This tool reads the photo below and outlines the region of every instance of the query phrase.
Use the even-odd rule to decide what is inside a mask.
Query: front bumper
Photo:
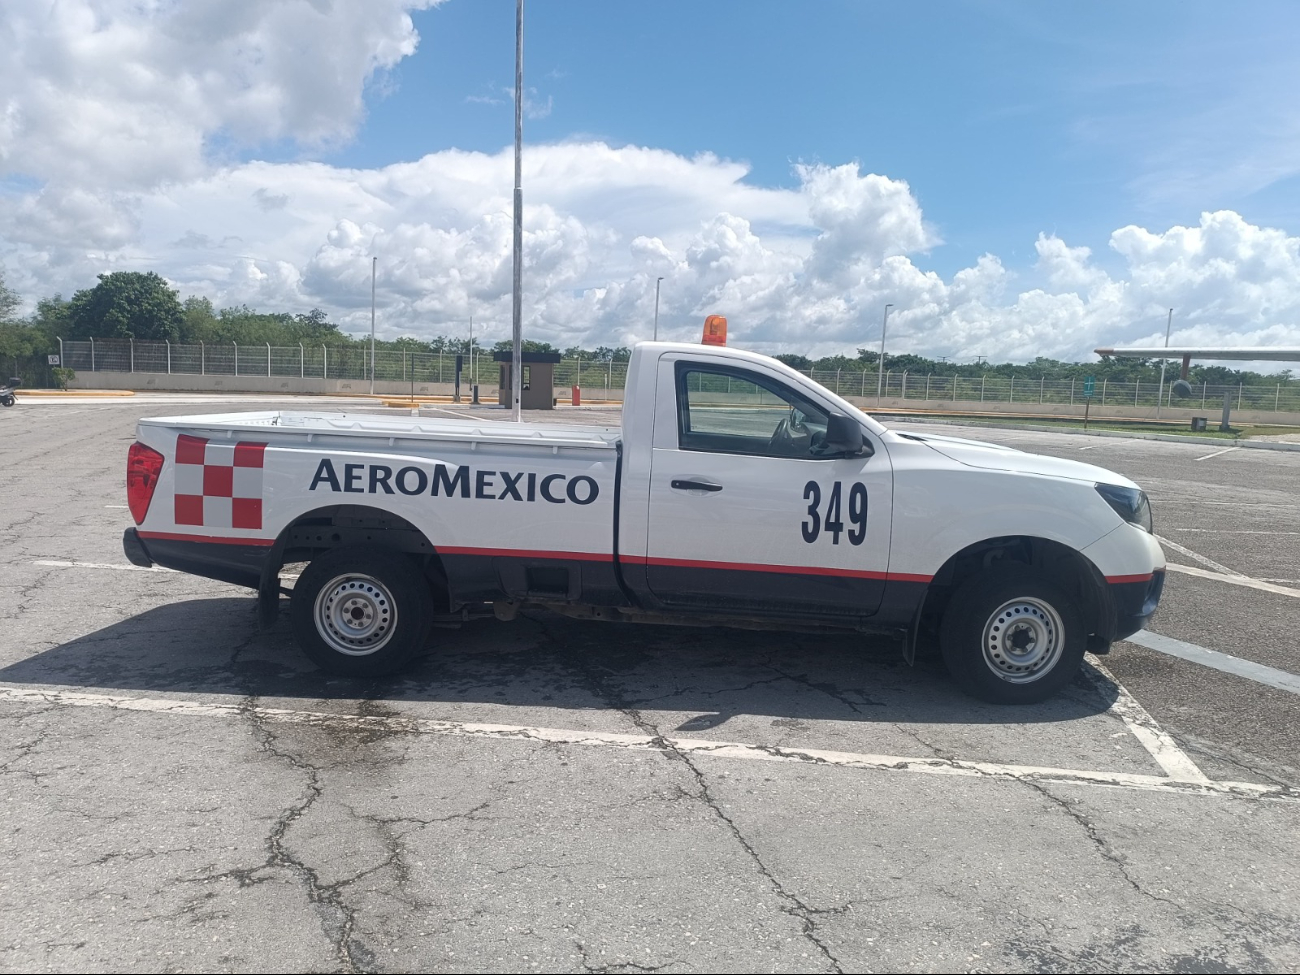
[[[1107,582],[1114,610],[1114,631],[1112,636],[1113,640],[1121,640],[1142,629],[1154,613],[1160,601],[1165,580],[1165,570],[1161,568],[1152,572],[1148,578],[1143,579]]]

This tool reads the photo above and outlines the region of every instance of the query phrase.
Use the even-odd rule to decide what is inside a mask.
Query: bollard
[[[480,401],[479,394],[479,385],[474,383],[471,387],[472,395],[472,405],[479,405]]]
[[[571,388],[571,405],[576,407],[581,405],[581,387],[575,384]]]

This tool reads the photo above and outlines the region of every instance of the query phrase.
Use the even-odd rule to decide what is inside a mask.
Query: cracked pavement
[[[844,753],[1157,776],[1162,769],[1088,680],[1046,705],[999,709],[958,696],[933,660],[907,668],[894,645],[854,637],[581,623],[530,609],[509,625],[488,620],[437,632],[430,654],[395,680],[350,682],[320,676],[291,643],[286,619],[259,633],[251,594],[176,573],[33,565],[44,559],[122,566],[123,471],[136,417],[168,412],[155,404],[27,405],[1,413],[0,612],[7,638],[0,650],[0,772],[5,812],[0,838],[0,971],[704,971],[1293,971],[1300,968],[1300,802],[1151,791],[977,770],[962,776],[760,756]],[[1249,783],[1300,786],[1292,699],[1123,644],[1105,662],[1207,776]],[[1261,662],[1287,660],[1298,607],[1273,596],[1251,622]],[[1231,608],[1200,579],[1171,579],[1171,600],[1205,619],[1170,625],[1214,630]],[[1238,565],[1232,551],[1202,549],[1233,568],[1286,577],[1285,554],[1271,539]],[[1300,503],[1289,454],[1252,478],[1252,487]],[[502,726],[494,734],[429,733],[437,721]],[[697,743],[753,745],[748,757]],[[589,742],[527,731],[565,728]]]

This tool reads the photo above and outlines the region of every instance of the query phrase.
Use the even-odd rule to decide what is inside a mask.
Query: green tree
[[[200,296],[191,296],[186,298],[182,306],[182,321],[179,341],[191,344],[209,340],[216,324],[217,316],[210,299]]]
[[[71,300],[69,310],[72,336],[77,338],[128,337],[144,340],[177,340],[181,334],[184,312],[176,291],[168,287],[166,281],[154,272],[113,272],[99,275],[99,283],[94,288],[77,291]]]
[[[557,353],[561,351],[548,342],[531,340],[522,340],[522,352]],[[513,352],[513,340],[507,339],[496,342],[492,347],[492,353]]]
[[[775,358],[794,369],[802,371],[807,371],[811,369],[812,363],[810,359],[806,356],[796,354],[789,353],[776,355]]]

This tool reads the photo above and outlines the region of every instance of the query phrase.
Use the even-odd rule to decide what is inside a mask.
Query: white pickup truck
[[[910,660],[918,643],[935,637],[951,674],[964,689],[989,701],[1015,704],[1041,700],[1070,682],[1088,648],[1099,653],[1144,625],[1160,599],[1165,569],[1145,494],[1130,480],[1101,468],[966,440],[893,431],[780,361],[741,350],[677,343],[638,344],[629,365],[621,428],[307,412],[257,412],[141,420],[128,460],[127,495],[135,526],[124,533],[125,554],[137,565],[159,565],[257,589],[268,621],[277,610],[284,564],[307,563],[290,594],[291,625],[304,652],[326,671],[353,676],[390,674],[424,647],[434,620],[489,612],[508,620],[526,603],[589,619],[808,629],[831,627],[898,635]]]

